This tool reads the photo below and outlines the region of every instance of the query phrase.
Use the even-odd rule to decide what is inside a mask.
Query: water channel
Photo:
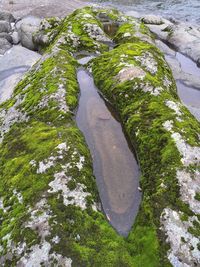
[[[83,133],[93,158],[93,168],[104,212],[105,213],[110,224],[116,229],[119,234],[126,236],[130,230],[137,214],[141,198],[141,194],[138,189],[140,172],[138,165],[133,152],[128,143],[125,136],[121,125],[99,94],[92,77],[84,68],[78,70],[77,76],[80,88],[80,96],[79,105],[76,118],[77,124],[80,129]],[[79,63],[84,63],[91,58],[90,56],[79,61]]]

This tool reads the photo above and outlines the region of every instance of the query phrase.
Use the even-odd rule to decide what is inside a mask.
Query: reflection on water
[[[139,168],[133,154],[130,150],[121,126],[119,122],[114,118],[97,91],[92,78],[84,69],[79,70],[77,75],[81,93],[77,115],[76,119],[78,126],[84,134],[92,155],[93,161],[94,174],[96,178],[101,200],[105,214],[113,227],[121,234],[126,236],[130,230],[138,210],[141,196],[138,189],[139,183]]]
[[[124,11],[128,11],[135,10],[141,12],[142,14],[147,13],[159,14],[165,16],[170,16],[185,21],[192,21],[198,23],[200,22],[200,1],[198,0],[113,0],[109,1],[105,0],[93,0],[93,2],[104,4],[109,5],[107,4],[112,4],[117,7]]]

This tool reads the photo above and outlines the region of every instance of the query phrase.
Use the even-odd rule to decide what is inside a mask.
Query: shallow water
[[[196,23],[200,23],[200,1],[198,0],[113,0],[109,1],[99,0],[94,0],[93,2],[99,3],[107,5],[111,4],[119,8],[123,11],[137,11],[143,14],[147,14],[149,13],[154,14],[158,14],[167,17],[171,17],[182,20],[183,21],[190,21]]]
[[[131,150],[125,137],[120,123],[115,118],[109,110],[104,101],[98,93],[93,81],[93,78],[84,69],[80,69],[77,74],[81,93],[76,119],[78,126],[83,133],[92,155],[93,161],[93,167],[103,208],[108,220],[117,231],[120,234],[126,236],[130,230],[136,217],[140,202],[141,194],[138,189],[140,172],[137,162]],[[86,63],[83,59],[81,63]]]

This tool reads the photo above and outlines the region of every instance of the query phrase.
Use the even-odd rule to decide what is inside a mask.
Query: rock
[[[39,60],[40,56],[38,53],[31,51],[23,47],[19,46],[14,46],[0,58],[0,103],[8,99],[11,95],[15,86],[19,80],[20,80],[24,73],[28,69],[38,60]]]
[[[1,33],[0,34],[0,38],[4,38],[5,39],[10,43],[12,43],[12,38],[10,34],[3,32]]]
[[[126,17],[127,16],[131,16],[135,18],[140,18],[141,16],[139,12],[135,11],[129,11],[125,12]]]
[[[36,47],[33,42],[33,35],[38,29],[38,27],[36,26],[26,24],[22,24],[20,28],[20,37],[22,46],[23,46],[31,50],[36,50]]]
[[[170,21],[165,19],[161,19],[163,20],[163,24],[158,25],[150,24],[146,24],[146,25],[158,38],[167,42],[173,46],[180,52],[191,58],[192,60],[196,62],[199,67],[200,65],[200,31],[199,27],[186,23],[174,21],[172,20]]]
[[[19,38],[20,36],[22,46],[23,46],[31,50],[38,50],[33,42],[33,34],[39,30],[39,26],[41,21],[39,18],[31,16],[27,16],[16,23],[16,28],[19,34]]]
[[[200,58],[198,58],[197,61],[197,65],[200,69]]]
[[[21,19],[19,19],[15,25],[16,30],[19,31],[20,31],[20,28],[22,24],[32,25],[33,26],[38,26],[38,28],[42,20],[40,18],[33,16],[26,16]]]
[[[6,21],[0,21],[0,32],[7,32],[7,33],[11,31],[11,27],[10,23],[9,23]]]
[[[175,25],[171,28],[171,32],[168,36],[168,42],[176,47],[177,50],[186,55],[192,59],[197,63],[200,57],[200,29],[194,26],[191,27],[190,25],[183,23],[179,23],[181,24]]]
[[[8,40],[4,38],[0,38],[0,55],[4,54],[7,50],[11,48],[12,45],[8,42]]]
[[[2,57],[0,57],[0,72],[12,68],[17,68],[22,66],[26,66],[31,67],[41,56],[37,53],[29,50],[21,46],[14,46]]]
[[[158,40],[155,40],[155,43],[158,48],[165,54],[169,55],[170,56],[175,56],[176,52],[170,48],[165,43],[160,40],[156,39]]]
[[[16,45],[17,44],[20,42],[20,37],[18,32],[16,31],[14,31],[11,35],[12,39],[12,43]]]
[[[57,35],[59,31],[59,27],[61,23],[61,21],[59,18],[55,17],[56,18],[51,18],[42,20],[40,24],[39,29],[33,36],[33,42],[39,51],[43,48],[49,45],[54,39]]]
[[[143,22],[146,24],[150,24],[159,25],[164,23],[163,19],[162,18],[162,17],[154,15],[146,15],[142,17],[141,20]]]
[[[3,11],[0,11],[0,20],[3,20],[8,22],[11,23],[15,21],[15,18],[14,17],[11,13]]]
[[[175,56],[165,56],[165,58],[169,65],[173,73],[174,78],[177,80],[179,80],[186,85],[195,88],[200,89],[200,77],[197,75],[193,75],[182,70],[181,65],[178,60]]]

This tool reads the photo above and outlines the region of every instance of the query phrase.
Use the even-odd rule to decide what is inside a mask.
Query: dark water
[[[77,75],[79,83],[81,94],[79,102],[79,106],[76,118],[78,126],[83,133],[93,158],[93,167],[103,208],[108,220],[117,231],[120,234],[126,236],[131,229],[139,207],[141,195],[138,189],[140,172],[137,162],[129,146],[125,137],[120,123],[115,118],[108,108],[103,100],[98,93],[93,81],[93,78],[84,69],[80,69]],[[80,61],[79,62],[84,63],[84,61]]]
[[[113,0],[109,1],[99,0],[94,0],[93,2],[109,5],[107,4],[111,4],[118,7],[119,8],[124,11],[137,11],[143,14],[147,14],[149,13],[154,14],[158,14],[167,17],[172,17],[185,21],[190,21],[196,23],[200,23],[200,1],[198,0],[120,0]]]

